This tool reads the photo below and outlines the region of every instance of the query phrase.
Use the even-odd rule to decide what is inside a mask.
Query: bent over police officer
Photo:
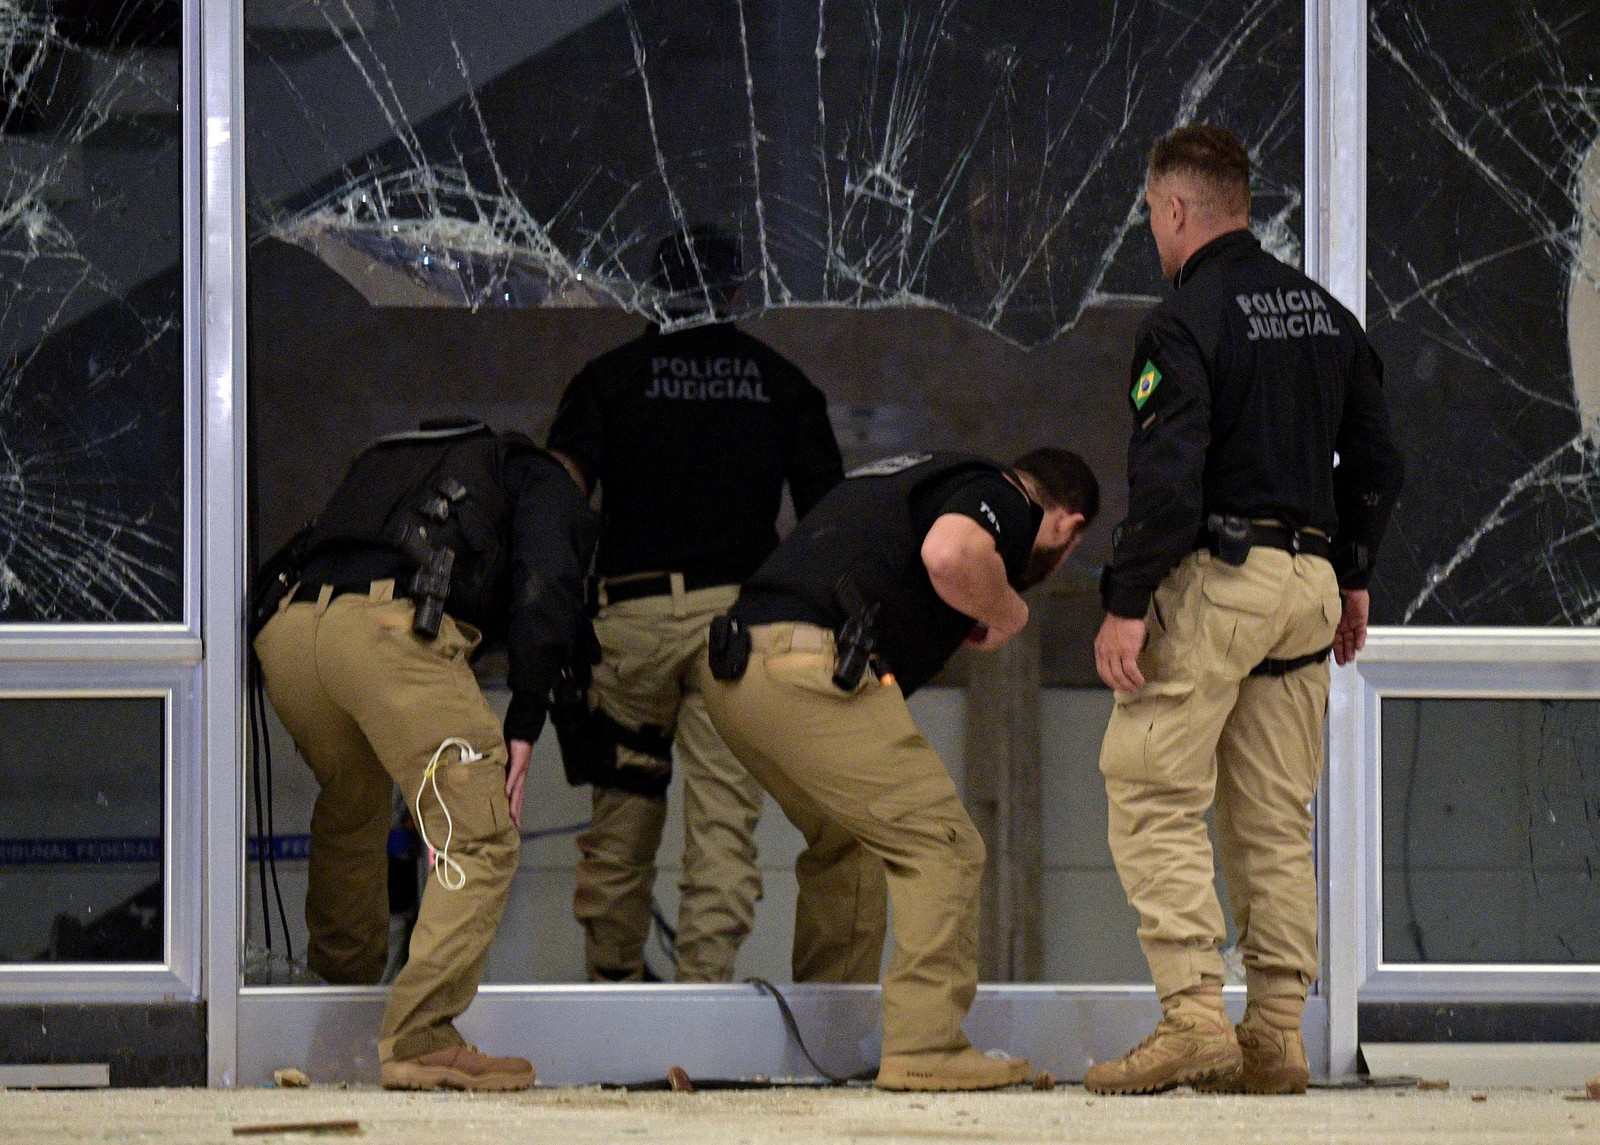
[[[435,859],[403,968],[393,982],[377,1042],[386,1088],[524,1089],[534,1083],[534,1069],[521,1057],[491,1057],[466,1044],[453,1023],[473,999],[518,861],[521,806],[532,743],[540,733],[552,684],[583,641],[583,581],[596,529],[585,499],[562,465],[524,438],[494,433],[481,423],[425,423],[421,430],[380,440],[356,458],[320,516],[274,562],[278,598],[255,641],[267,694],[317,780],[306,904],[309,967],[329,983],[376,983],[385,967],[388,934],[387,849],[393,784],[398,784]],[[485,631],[507,636],[512,699],[502,728],[479,688],[468,661]]]
[[[1139,935],[1164,1013],[1153,1034],[1125,1056],[1092,1066],[1084,1083],[1096,1093],[1151,1093],[1181,1085],[1259,1093],[1304,1092],[1309,1075],[1299,1026],[1306,994],[1319,969],[1311,809],[1322,767],[1330,649],[1343,665],[1365,644],[1372,561],[1402,483],[1402,459],[1392,440],[1378,360],[1353,315],[1313,281],[1265,252],[1248,230],[1250,159],[1232,132],[1190,125],[1161,138],[1150,155],[1146,197],[1161,265],[1176,291],[1150,313],[1138,337],[1131,375],[1132,438],[1128,452],[1129,508],[1101,586],[1107,615],[1094,645],[1099,675],[1117,694],[1099,758],[1109,804],[1109,842],[1122,884],[1141,920]],[[1214,889],[1213,857],[1204,816],[1214,803],[1218,853],[1239,935],[1249,999],[1236,1031],[1222,1005],[1224,923]]]
[[[685,838],[676,942],[676,979],[683,982],[725,982],[733,979],[736,953],[752,926],[761,884],[753,835],[761,812],[762,789],[718,737],[705,714],[694,669],[704,655],[707,624],[732,604],[740,584],[772,552],[785,481],[800,516],[843,476],[841,461],[822,393],[783,356],[725,320],[742,277],[737,238],[713,226],[699,226],[666,238],[656,252],[653,284],[665,293],[664,311],[679,320],[712,320],[669,333],[653,328],[583,368],[564,393],[547,443],[575,465],[587,487],[600,486],[603,527],[597,557],[596,632],[604,655],[594,674],[587,713],[564,704],[555,715],[570,780],[593,785],[591,826],[580,838],[574,911],[586,934],[586,964],[592,981],[637,981],[647,977],[643,951],[652,920],[652,896],[674,754],[682,776]]]
[[[730,614],[713,623],[703,686],[712,723],[806,838],[799,860],[793,970],[797,981],[872,981],[877,978],[885,930],[885,888],[893,909],[895,952],[883,984],[883,1047],[877,1084],[885,1089],[982,1090],[1021,1082],[1029,1074],[1027,1061],[975,1051],[961,1027],[977,990],[979,889],[986,849],[940,759],[915,724],[904,700],[930,679],[963,643],[983,651],[1001,647],[1026,625],[1030,610],[1019,593],[1060,566],[1098,510],[1098,486],[1083,460],[1064,450],[1042,449],[1025,455],[1009,468],[970,454],[919,453],[888,459],[856,471],[808,514],[746,585]]]

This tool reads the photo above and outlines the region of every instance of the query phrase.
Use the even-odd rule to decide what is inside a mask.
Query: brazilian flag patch
[[[1160,383],[1162,375],[1152,360],[1148,359],[1131,392],[1131,398],[1136,409],[1141,411]]]

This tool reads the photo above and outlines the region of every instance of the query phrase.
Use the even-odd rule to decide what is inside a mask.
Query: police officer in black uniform
[[[1262,1093],[1303,1092],[1308,1072],[1299,1026],[1306,993],[1318,970],[1310,805],[1321,773],[1331,650],[1342,665],[1365,641],[1372,561],[1402,483],[1402,459],[1391,437],[1378,360],[1353,315],[1315,282],[1263,251],[1249,230],[1249,157],[1236,136],[1216,127],[1189,125],[1161,139],[1151,153],[1146,197],[1162,267],[1177,290],[1150,314],[1139,334],[1130,381],[1134,428],[1128,456],[1129,508],[1101,587],[1108,615],[1096,641],[1097,666],[1117,698],[1100,755],[1110,810],[1109,840],[1123,886],[1142,919],[1139,934],[1165,1014],[1153,1035],[1125,1057],[1093,1066],[1084,1083],[1096,1093],[1148,1093],[1185,1083]],[[1249,992],[1244,1022],[1231,1029],[1221,1001],[1223,921],[1213,888],[1213,860],[1204,817],[1215,800],[1218,851],[1238,929]]]
[[[706,718],[693,669],[703,657],[707,623],[733,603],[739,585],[772,552],[785,481],[800,516],[843,476],[840,457],[821,392],[786,358],[726,320],[742,275],[737,239],[712,226],[700,226],[667,238],[657,251],[653,284],[664,293],[663,310],[673,321],[701,323],[667,333],[657,326],[586,366],[565,390],[548,444],[571,461],[588,488],[599,484],[604,525],[597,560],[597,631],[604,657],[595,670],[584,731],[575,729],[570,708],[558,722],[570,778],[593,784],[593,826],[581,836],[574,911],[585,930],[588,973],[598,981],[641,980],[674,745],[683,779],[685,843],[676,944],[678,981],[730,981],[761,890],[753,833],[761,810],[761,788],[722,743]]]
[[[1081,458],[1060,449],[1029,452],[1009,469],[981,457],[953,454],[908,454],[859,469],[816,506],[746,585],[730,615],[713,623],[704,684],[707,707],[719,732],[778,802],[808,843],[798,862],[793,977],[806,981],[874,981],[881,959],[885,922],[885,878],[894,913],[895,955],[883,986],[884,1038],[878,1085],[896,1089],[981,1089],[1016,1083],[1028,1075],[1025,1060],[979,1054],[961,1029],[976,990],[978,897],[986,850],[947,771],[912,719],[904,698],[926,683],[963,643],[984,651],[1000,647],[1026,625],[1029,608],[1019,593],[1061,565],[1098,509],[1098,484]]]
[[[524,1058],[489,1056],[466,1044],[452,1022],[473,999],[518,861],[522,799],[532,743],[540,734],[552,685],[585,642],[584,580],[597,528],[585,499],[560,462],[523,437],[496,434],[478,422],[451,422],[383,439],[358,456],[321,515],[266,567],[255,642],[266,691],[320,785],[313,812],[306,911],[309,967],[331,984],[376,984],[386,965],[389,917],[386,850],[393,788],[398,783],[436,860],[411,938],[408,961],[393,982],[378,1041],[383,1084],[390,1088],[522,1089],[534,1083],[534,1069]],[[508,637],[512,699],[503,727],[480,690],[468,661],[485,631]]]

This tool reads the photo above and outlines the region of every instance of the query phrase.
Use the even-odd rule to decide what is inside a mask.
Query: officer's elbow
[[[960,565],[959,555],[955,548],[946,543],[936,541],[931,538],[924,542],[921,552],[921,558],[931,580],[936,584],[950,580],[955,574]]]
[[[950,531],[935,529],[925,538],[921,551],[921,558],[930,578],[935,585],[946,584],[962,580],[978,554],[977,548],[970,539]]]

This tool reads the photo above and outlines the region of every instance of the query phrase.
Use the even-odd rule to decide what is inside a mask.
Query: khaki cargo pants
[[[958,1050],[970,1045],[961,1027],[975,995],[977,979],[979,890],[986,850],[941,759],[918,730],[898,687],[878,685],[868,673],[855,693],[846,694],[833,684],[833,634],[809,624],[772,624],[753,629],[756,648],[741,681],[716,682],[703,667],[707,711],[727,742],[774,797],[808,844],[795,865],[799,884],[794,953],[796,981],[872,981],[877,977],[885,928],[885,886],[893,906],[894,956],[883,982],[884,1054]]]
[[[754,834],[763,804],[762,788],[721,740],[707,717],[695,669],[704,660],[709,622],[737,600],[737,585],[686,591],[677,575],[672,593],[603,604],[594,626],[604,657],[593,673],[592,694],[599,707],[629,730],[651,725],[675,731],[675,758],[683,792],[685,848],[680,883],[676,979],[681,982],[728,982],[734,978],[736,954],[753,925],[755,906],[762,893]],[[638,981],[644,974],[643,950],[649,933],[657,854],[665,822],[667,801],[597,786],[592,795],[592,827],[580,836],[574,913],[585,931],[588,974],[596,981]],[[619,746],[618,765],[659,773],[667,766],[649,756]]]
[[[1129,902],[1141,915],[1139,935],[1160,998],[1224,976],[1220,950],[1226,932],[1214,888],[1213,856],[1204,816],[1215,801],[1217,844],[1251,992],[1304,993],[1317,974],[1317,892],[1313,865],[1311,804],[1322,771],[1329,673],[1326,660],[1279,676],[1249,675],[1267,657],[1285,661],[1329,646],[1342,610],[1335,575],[1325,559],[1256,547],[1242,566],[1229,566],[1203,550],[1189,555],[1158,587],[1148,619],[1148,643],[1138,662],[1147,683],[1135,697],[1118,693],[1099,759],[1108,794],[1110,847]]]
[[[375,581],[369,594],[350,593],[330,600],[327,587],[318,602],[286,603],[255,639],[267,694],[321,787],[312,814],[309,883],[306,900],[310,968],[330,983],[377,983],[386,964],[389,919],[386,846],[391,817],[391,790],[397,783],[433,846],[444,847],[466,879],[460,889],[448,889],[430,872],[405,965],[393,982],[378,1041],[381,1061],[410,1058],[462,1042],[452,1022],[472,1001],[517,868],[520,838],[512,823],[505,791],[507,756],[500,724],[483,697],[466,659],[480,636],[446,616],[435,641],[412,634],[413,603],[394,599],[392,581]],[[449,736],[467,741],[484,758],[462,763],[457,747],[445,748],[426,794],[418,801],[427,766]]]

